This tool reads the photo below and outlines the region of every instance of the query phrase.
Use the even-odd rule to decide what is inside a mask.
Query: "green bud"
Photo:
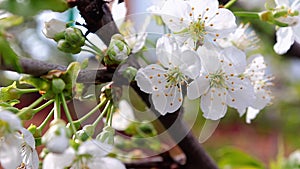
[[[136,68],[129,66],[131,67],[127,67],[123,73],[123,76],[129,80],[131,80],[136,76],[137,70]]]
[[[107,51],[107,54],[111,60],[120,62],[127,59],[131,51],[127,44],[123,41],[119,40],[112,40]]]
[[[28,131],[30,131],[35,138],[38,138],[42,136],[42,131],[38,129],[36,125],[32,124],[28,127]]]
[[[78,136],[79,136],[81,141],[85,141],[94,135],[94,133],[95,129],[93,125],[87,125],[83,127],[83,129],[76,132]]]
[[[142,136],[154,136],[158,133],[157,132],[154,127],[151,123],[143,123],[139,125],[138,128],[139,133],[138,131],[138,133]]]
[[[56,78],[52,80],[52,91],[56,94],[62,93],[62,92],[65,88],[66,84],[65,83],[62,79]]]
[[[58,49],[64,52],[69,53],[76,54],[81,52],[81,48],[79,45],[79,48],[76,44],[72,44],[70,43],[66,40],[59,40],[57,46]]]
[[[22,94],[18,89],[16,85],[16,82],[15,82],[9,86],[5,87],[1,87],[0,90],[0,102],[6,102],[11,100],[15,100],[19,99]]]
[[[84,45],[85,43],[85,39],[80,29],[72,27],[70,27],[65,30],[65,39],[68,43],[72,44],[74,44],[77,46],[75,47],[80,47]]]
[[[107,126],[105,127],[104,127],[102,131],[96,138],[98,141],[109,144],[113,145],[114,143],[114,137],[115,131],[111,126]]]

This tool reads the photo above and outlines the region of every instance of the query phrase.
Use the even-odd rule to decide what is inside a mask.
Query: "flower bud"
[[[82,130],[77,131],[77,135],[79,136],[82,141],[85,141],[92,136],[93,136],[95,129],[93,125],[85,125]]]
[[[57,46],[58,49],[64,52],[69,53],[76,54],[81,52],[81,47],[79,47],[73,44],[70,44],[67,40],[61,39],[63,40],[59,40]]]
[[[112,40],[110,44],[108,49],[107,54],[111,60],[118,61],[120,62],[128,58],[128,56],[130,53],[130,49],[127,44],[123,41],[119,40]]]
[[[43,33],[47,38],[54,39],[56,34],[58,34],[62,32],[66,29],[66,23],[55,19],[51,19],[50,21],[46,22],[45,23],[43,31]]]
[[[96,138],[96,140],[97,140],[103,143],[110,144],[110,145],[114,144],[114,137],[115,131],[111,126],[107,126],[105,127],[104,127],[102,131]]]
[[[65,122],[59,119],[60,120],[55,120],[51,122],[50,127],[46,133],[42,138],[42,141],[46,146],[49,151],[55,153],[63,153],[69,146],[69,141],[67,128],[65,126]]]
[[[62,93],[62,92],[65,88],[66,84],[65,83],[62,79],[58,78],[54,78],[52,81],[52,91],[56,94]]]
[[[69,44],[73,44],[77,46],[75,47],[80,47],[84,45],[85,43],[85,39],[80,29],[72,27],[68,27],[70,28],[65,29],[65,39]]]

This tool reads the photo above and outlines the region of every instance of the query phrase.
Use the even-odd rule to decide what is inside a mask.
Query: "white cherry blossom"
[[[156,49],[156,53],[159,61],[161,65],[157,64],[153,64],[149,65],[144,68],[139,69],[135,78],[140,89],[145,92],[151,94],[151,98],[155,109],[163,115],[174,112],[179,109],[182,104],[183,100],[182,91],[182,85],[189,79],[195,79],[199,75],[201,67],[201,62],[198,55],[195,51],[183,49],[178,46],[174,38],[168,36],[164,36],[158,40]]]
[[[243,110],[251,104],[255,99],[254,90],[249,79],[238,76],[245,71],[246,65],[246,57],[244,53],[239,50],[235,48],[227,48],[223,50],[219,51],[215,50],[210,50],[204,46],[203,47],[199,47],[198,51],[203,67],[201,74],[197,79],[190,83],[187,91],[187,95],[189,99],[195,99],[201,97],[201,108],[204,114],[203,115],[206,119],[217,120],[223,117],[227,110],[227,106],[235,108],[239,111]]]
[[[249,23],[245,24],[241,23],[239,26],[233,33],[231,33],[226,37],[222,39],[217,39],[218,44],[223,48],[234,46],[243,51],[248,52],[254,50],[258,47],[259,39],[253,30],[249,27],[250,25]]]
[[[175,35],[178,35],[178,41],[182,42],[182,44],[189,44],[187,45],[193,48],[196,48],[206,43],[213,43],[216,39],[226,37],[230,33],[234,31],[236,27],[235,17],[231,11],[227,9],[223,8],[219,8],[219,4],[217,0],[188,0],[184,1],[180,0],[167,0],[162,8],[161,12],[161,16],[166,25],[171,29]]]
[[[278,28],[276,34],[277,43],[274,45],[274,49],[277,54],[283,54],[287,52],[293,44],[295,41],[299,43],[300,43],[300,14],[299,16],[300,8],[300,0],[288,1],[290,0],[275,0],[277,6],[277,10],[286,10],[287,14],[286,15],[276,19],[283,24],[287,24],[289,26]]]
[[[68,167],[72,169],[79,169],[83,168],[96,169],[108,169],[112,168],[121,169],[126,169],[123,163],[120,161],[116,159],[108,157],[104,157],[113,149],[110,145],[96,141],[97,140],[88,140],[80,145],[77,151],[70,147],[62,154],[49,153],[46,157],[43,162],[43,168],[46,169],[59,169],[63,168]]]
[[[0,162],[4,169],[13,169],[21,166],[25,167],[29,169],[37,169],[39,161],[37,153],[35,149],[35,142],[34,138],[30,132],[22,127],[20,119],[14,114],[6,110],[2,110],[0,107],[0,125],[1,123],[0,130],[1,133],[0,138]]]
[[[252,119],[254,119],[261,109],[262,109],[271,103],[272,97],[270,87],[274,84],[270,81],[274,78],[270,76],[267,76],[266,73],[267,65],[265,64],[264,57],[261,55],[255,55],[249,58],[249,64],[244,74],[244,75],[250,79],[255,91],[256,99],[247,110],[246,121],[248,123],[250,123]]]

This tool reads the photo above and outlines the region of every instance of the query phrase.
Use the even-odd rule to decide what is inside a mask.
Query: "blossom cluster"
[[[184,99],[183,91],[186,89],[188,99],[195,99],[200,98],[200,105],[203,112],[203,116],[208,119],[217,120],[224,117],[228,106],[237,109],[241,116],[247,112],[247,122],[254,118],[258,112],[270,103],[272,97],[269,87],[272,85],[270,76],[267,76],[267,68],[263,56],[259,54],[250,55],[251,51],[257,48],[258,38],[253,31],[249,30],[249,25],[241,25],[237,28],[235,15],[229,10],[224,8],[220,8],[217,0],[204,0],[202,1],[190,0],[183,1],[179,0],[167,0],[157,6],[150,8],[155,10],[155,14],[160,16],[165,24],[171,32],[158,39],[156,45],[156,53],[158,60],[158,64],[152,64],[138,70],[135,80],[142,91],[150,94],[155,109],[163,115],[167,113],[173,113],[181,107]]]

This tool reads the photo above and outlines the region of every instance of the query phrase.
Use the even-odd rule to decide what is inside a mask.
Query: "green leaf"
[[[41,11],[44,10],[52,10],[58,12],[62,12],[68,9],[68,5],[66,0],[3,0],[0,4],[0,8],[4,9],[12,13],[22,16],[31,16],[35,15]]]
[[[0,33],[1,37],[0,35],[0,57],[3,57],[4,64],[7,65],[11,65],[15,68],[17,72],[22,72],[22,71],[17,54],[14,51],[10,46],[8,41],[3,37],[2,33]],[[1,61],[0,59],[0,63],[1,65]]]
[[[64,93],[67,98],[67,96],[71,97],[72,96],[73,88],[75,88],[76,82],[77,77],[81,69],[81,66],[79,62],[72,62],[68,67],[66,72],[61,77],[64,81],[66,85],[65,88],[65,93]]]
[[[14,15],[13,15],[11,16],[10,16],[0,19],[0,29],[3,30],[4,30],[11,27],[20,25],[24,21],[23,17]]]
[[[225,148],[220,151],[220,159],[218,162],[218,164],[221,169],[244,169],[264,169],[266,168],[261,161],[256,160],[256,159],[242,151],[234,148]]]

